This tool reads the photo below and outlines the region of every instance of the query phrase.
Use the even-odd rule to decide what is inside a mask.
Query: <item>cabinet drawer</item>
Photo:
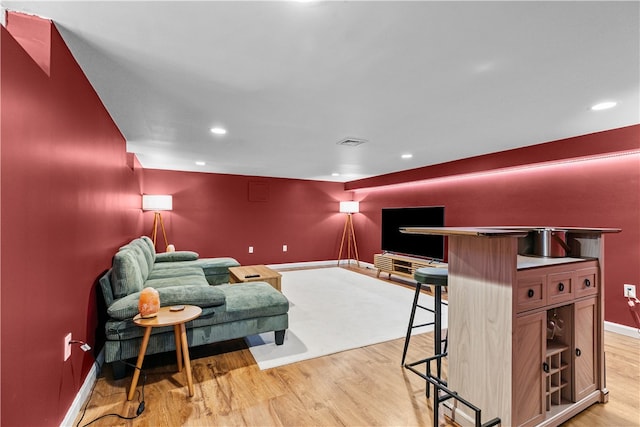
[[[553,304],[559,302],[569,301],[574,298],[573,291],[574,276],[573,272],[563,272],[561,273],[548,274],[547,279],[547,304]]]
[[[518,280],[516,300],[516,311],[518,313],[536,308],[542,307],[546,305],[546,275],[535,275],[531,276],[520,277]]]
[[[379,269],[383,270],[387,270],[391,271],[392,269],[392,262],[391,258],[390,258],[375,254],[374,257],[374,266]]]
[[[596,267],[590,268],[580,269],[576,271],[576,288],[575,292],[577,297],[597,294],[598,290],[598,270]]]

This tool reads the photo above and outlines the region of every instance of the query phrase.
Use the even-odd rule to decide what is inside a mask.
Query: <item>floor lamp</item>
[[[347,239],[347,259],[349,264],[352,256],[352,245],[354,251],[355,257],[358,267],[360,267],[359,262],[359,258],[352,218],[353,214],[359,212],[359,201],[345,201],[340,203],[340,212],[347,214],[343,231],[339,254],[338,261],[338,266],[340,265],[340,261],[342,258],[342,254],[345,242],[345,236]]]
[[[148,195],[144,194],[142,197],[142,207],[143,211],[154,211],[154,216],[153,227],[151,236],[155,248],[157,235],[158,225],[161,228],[165,243],[165,247],[169,246],[163,221],[161,214],[161,211],[168,211],[172,210],[172,195]]]

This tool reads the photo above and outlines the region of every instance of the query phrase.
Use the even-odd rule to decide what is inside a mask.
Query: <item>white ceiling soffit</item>
[[[6,9],[33,13],[53,20],[127,141],[128,151],[136,153],[144,167],[151,168],[339,181],[346,181],[640,123],[639,2],[505,2],[363,1],[285,2],[281,1],[113,2],[1,1]],[[369,142],[356,147],[345,147],[335,143],[353,134]],[[592,112],[590,106],[603,100],[614,100],[619,104],[611,110]],[[226,135],[211,134],[210,127],[225,127]],[[407,160],[400,157],[408,152],[414,155]]]

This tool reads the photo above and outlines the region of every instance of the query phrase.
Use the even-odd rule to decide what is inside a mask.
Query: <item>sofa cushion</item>
[[[143,248],[148,259],[149,265],[152,266],[155,261],[156,254],[154,242],[147,236],[142,236],[136,240],[140,242]]]
[[[152,269],[155,261],[155,251],[151,239],[146,236],[141,237],[133,240],[119,249],[120,250],[133,250],[138,258],[139,263],[144,281]]]
[[[194,285],[201,286],[209,286],[209,284],[205,278],[202,274],[194,274],[186,276],[166,277],[162,277],[155,279],[150,279],[143,283],[146,286],[150,286],[157,289],[164,288],[171,286],[190,286]]]
[[[228,274],[228,268],[241,265],[234,258],[224,257],[219,257],[217,258],[202,258],[190,261],[176,261],[171,263],[161,262],[156,262],[153,267],[153,270],[178,267],[197,267],[204,270],[205,275],[218,274]]]
[[[188,276],[196,275],[204,277],[205,276],[203,271],[201,268],[193,267],[173,267],[175,268],[157,269],[153,269],[149,275],[148,280],[173,277]]]
[[[145,242],[144,238],[149,238],[145,236],[142,236],[142,237],[134,239],[118,249],[121,250],[129,247],[134,244],[140,245],[140,246],[143,250],[145,252],[145,256],[150,255],[151,255],[150,260],[150,261],[154,261],[155,260],[155,256],[153,253],[149,253],[150,249],[149,245]],[[151,245],[153,244],[151,241]]]
[[[225,294],[220,290],[213,286],[190,285],[184,286],[178,286],[166,287],[157,289],[160,297],[160,303],[161,307],[181,304],[190,305],[195,305],[201,307],[214,307],[223,305],[225,302]],[[136,292],[116,300],[107,310],[109,316],[114,319],[119,320],[132,319],[138,312],[138,303],[141,292]]]
[[[145,282],[144,286],[149,286],[158,289],[167,287],[188,286],[194,285],[199,286],[209,286],[208,282],[202,273],[198,274],[177,276],[173,277],[169,277],[149,279]]]
[[[111,281],[113,294],[116,299],[121,298],[132,293],[138,292],[143,289],[144,280],[141,271],[137,257],[133,251],[126,248],[121,250],[114,256],[112,270],[112,276]]]
[[[263,282],[250,282],[239,284],[224,284],[213,287],[221,290],[225,296],[224,310],[217,310],[215,315],[214,323],[222,323],[231,322],[243,319],[265,317],[283,314],[287,313],[289,308],[289,302],[285,296],[280,292],[274,289],[270,284]]]
[[[137,242],[133,241],[120,250],[128,250],[132,252],[135,256],[141,271],[143,281],[146,280],[149,274],[151,266],[149,265],[146,257],[143,250]]]
[[[140,238],[132,240],[131,245],[135,247],[141,251],[144,257],[149,270],[150,271],[152,270],[155,260],[155,251],[151,248],[149,244],[146,243],[144,238]],[[151,239],[146,238],[150,243],[152,245]]]
[[[203,269],[206,276],[221,274],[228,274],[228,268],[231,267],[240,266],[237,260],[233,258],[225,257],[220,257],[216,258],[203,258],[196,261],[197,265]]]
[[[165,262],[188,261],[198,260],[199,254],[197,252],[189,251],[176,251],[172,252],[159,253],[156,255],[155,263]]]

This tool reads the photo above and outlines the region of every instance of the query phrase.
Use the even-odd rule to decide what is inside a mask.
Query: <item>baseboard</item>
[[[604,321],[604,330],[616,333],[640,340],[640,329],[631,327],[625,325],[617,324],[612,322]]]
[[[73,427],[75,419],[81,410],[83,405],[91,392],[93,386],[97,380],[99,369],[104,363],[104,347],[99,353],[94,364],[93,364],[73,402],[67,412],[65,417],[61,423],[61,427]]]
[[[303,268],[322,267],[331,266],[329,265],[337,266],[337,261],[326,260],[324,261],[300,262],[294,263],[272,264],[267,265],[267,267],[277,270],[279,269],[298,268]]]
[[[346,264],[355,265],[357,260],[340,260],[340,262],[337,260],[326,260],[324,261],[300,262],[294,263],[272,264],[266,266],[276,270],[280,269],[297,268],[314,268],[312,267],[342,266]],[[365,268],[369,268],[373,269],[374,265],[370,263],[359,261],[360,266]]]

